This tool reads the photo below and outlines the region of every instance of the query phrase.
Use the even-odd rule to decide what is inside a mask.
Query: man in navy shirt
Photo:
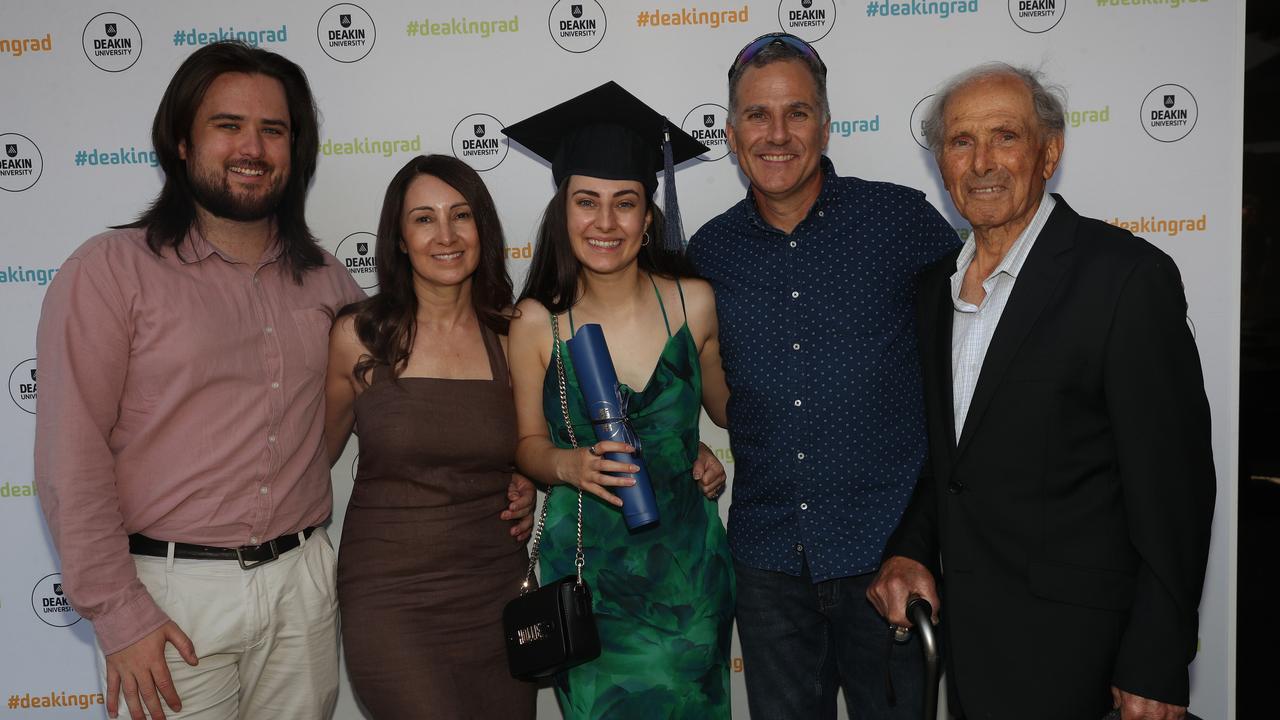
[[[916,718],[922,712],[919,643],[887,651],[889,626],[865,598],[888,538],[899,521],[923,465],[926,441],[914,321],[914,300],[918,271],[959,244],[956,233],[919,191],[891,184],[839,177],[824,153],[830,132],[825,66],[807,42],[776,32],[757,39],[742,50],[729,72],[728,141],[751,185],[746,198],[702,227],[691,240],[689,256],[716,291],[723,363],[731,393],[726,413],[736,468],[729,531],[738,583],[737,618],[753,718],[835,718],[837,689],[843,688],[852,714],[860,718]],[[887,697],[888,656],[897,702]]]

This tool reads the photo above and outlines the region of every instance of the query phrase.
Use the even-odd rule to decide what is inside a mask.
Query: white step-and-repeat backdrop
[[[724,142],[727,68],[738,48],[759,34],[785,29],[813,42],[828,64],[832,118],[829,154],[840,172],[922,188],[964,236],[968,230],[953,210],[918,134],[920,118],[939,82],[956,71],[993,58],[1039,67],[1070,93],[1065,159],[1054,185],[1079,211],[1129,228],[1171,253],[1182,269],[1212,406],[1219,489],[1211,559],[1201,612],[1201,652],[1194,666],[1193,710],[1208,719],[1234,716],[1234,560],[1243,21],[1244,0],[646,0],[642,2],[523,0],[361,0],[359,4],[320,2],[173,2],[50,0],[7,4],[0,11],[0,360],[10,396],[0,407],[0,717],[71,718],[103,716],[90,629],[61,596],[59,566],[33,494],[32,451],[37,380],[34,335],[44,289],[65,256],[104,226],[132,220],[161,186],[148,138],[153,112],[174,69],[193,48],[229,36],[284,54],[307,69],[323,115],[322,156],[309,203],[311,227],[369,289],[373,273],[359,249],[375,229],[381,195],[393,172],[415,153],[453,153],[483,172],[507,229],[510,271],[519,284],[525,274],[537,219],[553,190],[548,169],[519,148],[510,148],[498,129],[609,79],[616,80],[711,146],[710,154],[683,167],[679,182],[688,232],[742,197],[746,184]],[[354,443],[333,471],[338,532],[356,463]],[[704,421],[704,436],[733,471],[725,434]],[[734,715],[747,717],[740,660],[734,660]],[[337,717],[361,717],[345,685]],[[558,718],[551,693],[542,692],[540,714]]]

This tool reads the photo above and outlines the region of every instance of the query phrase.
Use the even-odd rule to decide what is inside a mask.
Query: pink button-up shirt
[[[365,297],[347,271],[326,252],[326,266],[305,273],[301,286],[281,266],[278,246],[256,263],[240,263],[225,256],[193,230],[177,255],[170,248],[158,257],[146,245],[143,230],[117,230],[93,237],[70,256],[47,289],[37,335],[39,383],[34,473],[40,501],[61,559],[64,587],[76,611],[92,622],[104,654],[123,649],[168,621],[137,578],[126,538],[132,532],[159,539],[227,547],[257,544],[323,522],[331,513],[330,475],[323,444],[324,374],[331,317],[343,304]]]

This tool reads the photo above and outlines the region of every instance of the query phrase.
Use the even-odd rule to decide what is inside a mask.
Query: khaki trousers
[[[171,645],[166,645],[166,659],[184,710],[174,714],[165,706],[166,718],[186,720],[322,720],[332,716],[338,688],[338,633],[335,577],[336,554],[323,528],[319,528],[298,547],[271,562],[244,571],[236,561],[178,559],[134,555],[138,576],[159,605],[191,639],[200,663],[190,667]],[[98,657],[105,692],[105,662],[99,649]],[[129,717],[123,697],[120,702],[120,717]]]

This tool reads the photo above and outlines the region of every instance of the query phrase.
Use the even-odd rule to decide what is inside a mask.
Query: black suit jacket
[[[936,568],[940,555],[944,634],[950,684],[966,718],[1098,718],[1110,708],[1109,686],[1169,703],[1188,704],[1188,665],[1196,651],[1199,602],[1206,566],[1215,493],[1208,408],[1197,350],[1186,320],[1186,302],[1177,268],[1166,254],[1128,232],[1078,215],[1057,195],[1057,204],[1029,253],[989,346],[960,437],[955,437],[952,398],[952,306],[949,283],[958,253],[951,253],[921,275],[919,327],[931,460],[886,554],[908,556]]]

